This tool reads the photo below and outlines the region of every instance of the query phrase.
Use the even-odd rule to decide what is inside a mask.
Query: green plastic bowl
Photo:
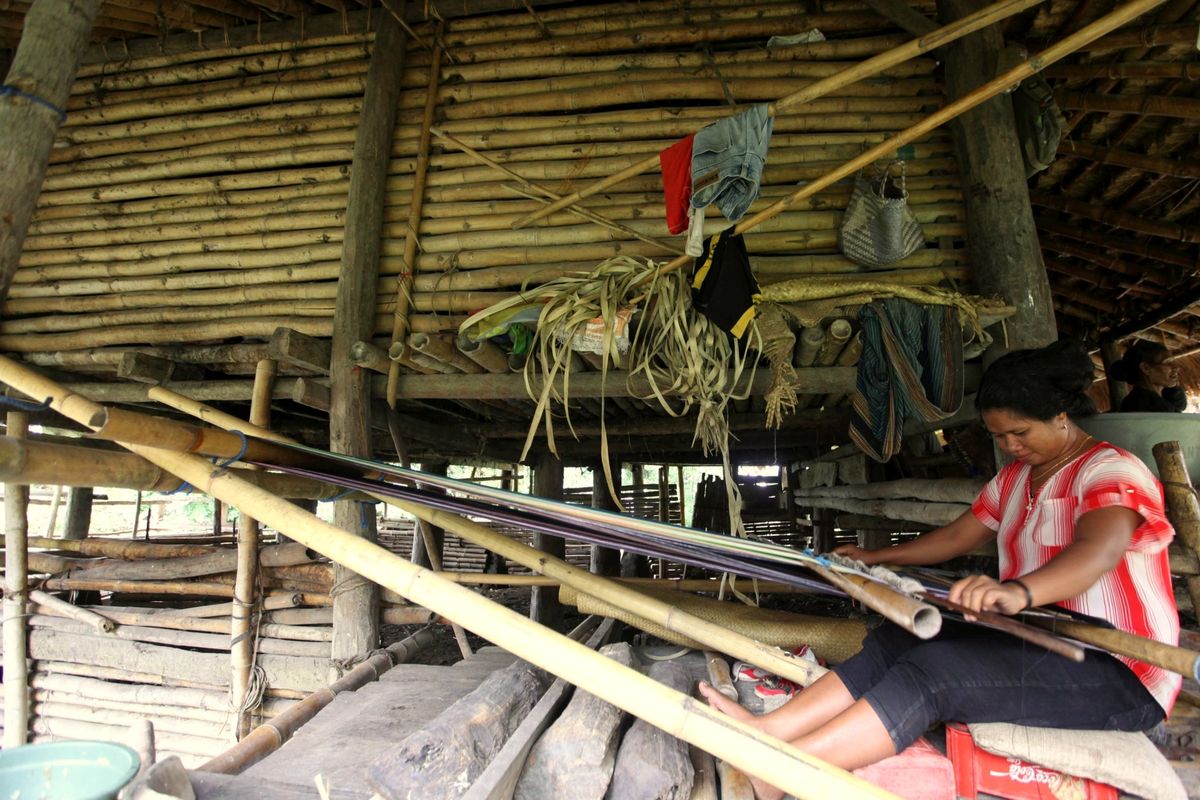
[[[87,741],[64,741],[26,745],[0,751],[0,800],[112,800],[137,772],[140,764],[139,756],[130,748],[116,743]]]

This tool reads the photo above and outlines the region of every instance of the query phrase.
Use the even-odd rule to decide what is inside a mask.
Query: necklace
[[[1027,498],[1026,511],[1032,511],[1035,499],[1034,480],[1043,484],[1060,468],[1081,453],[1088,443],[1093,440],[1089,434],[1066,454],[1058,458],[1047,467],[1043,464],[1038,468],[1043,470],[1041,476],[1034,478],[1034,468],[1031,468],[1027,485]]]

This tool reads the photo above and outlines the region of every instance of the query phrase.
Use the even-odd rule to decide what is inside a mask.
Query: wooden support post
[[[331,391],[330,426],[330,450],[357,456],[370,456],[370,374],[354,364],[350,350],[357,341],[369,341],[373,333],[385,187],[408,36],[392,15],[383,13],[373,47],[354,150],[347,207],[341,274],[338,283],[330,361]],[[340,564],[335,567],[333,595],[334,621],[333,660],[358,658],[378,646],[379,628],[377,587]],[[372,506],[344,499],[335,504],[334,521],[337,526],[371,542],[376,540],[375,514]]]
[[[7,748],[26,744],[28,730],[29,704],[26,622],[27,598],[28,486],[9,483],[4,486],[5,531],[3,629],[4,724],[2,743]],[[24,438],[28,428],[28,415],[21,412],[9,412],[7,416],[7,436],[14,438]]]
[[[69,540],[81,540],[87,538],[90,528],[94,494],[93,487],[71,487],[69,495],[67,518],[63,538]]]
[[[544,453],[538,459],[534,468],[534,481],[533,494],[552,499],[561,500],[563,496],[563,471],[562,462],[552,454]],[[534,587],[532,591],[530,611],[531,618],[543,625],[558,630],[562,625],[562,608],[558,600],[558,587]],[[565,558],[565,541],[560,537],[539,533],[534,534],[533,547],[558,558]]]
[[[240,739],[254,727],[253,711],[261,704],[261,697],[248,696],[254,667],[258,595],[257,591],[258,555],[260,525],[256,519],[243,515],[237,538],[237,561],[231,619],[231,650],[232,672],[230,692],[232,704],[237,711],[235,738]],[[255,379],[249,419],[250,423],[261,428],[268,428],[270,423],[270,402],[278,363],[272,360],[260,360],[256,366]]]
[[[649,559],[645,556],[626,551],[621,553],[620,568],[620,577],[649,578],[650,574]],[[644,487],[644,465],[640,463],[631,463],[632,485],[635,497],[640,496],[641,492]]]
[[[1112,366],[1120,359],[1121,355],[1116,342],[1112,340],[1105,340],[1100,343],[1100,353],[1106,377],[1107,388],[1110,404],[1110,410],[1115,412],[1120,410],[1121,403],[1128,394],[1129,390],[1129,385],[1112,377]]]
[[[976,290],[982,295],[998,295],[1017,308],[1016,315],[1007,320],[984,360],[994,359],[1009,349],[1040,347],[1057,339],[1052,299],[1032,212],[1010,97],[1002,93],[963,113],[951,125],[963,181],[968,241]],[[1004,45],[999,26],[993,26],[964,37],[946,49],[945,92],[949,103],[964,97],[995,76],[997,57]],[[937,0],[943,24],[960,19],[981,9],[981,0]]]
[[[620,572],[620,550],[596,545],[592,545],[590,551],[590,572],[607,576],[617,576]],[[593,481],[592,508],[619,511],[609,492],[603,466],[599,461],[592,465]],[[611,471],[617,491],[620,491],[621,466],[618,459],[610,461]]]
[[[416,565],[428,568],[440,569],[444,553],[444,541],[445,533],[443,529],[417,519],[414,524],[414,532],[410,560]],[[444,461],[421,464],[421,470],[431,474],[445,476],[448,471],[449,463]]]
[[[24,15],[22,33],[4,83],[14,91],[0,98],[0,141],[5,143],[3,156],[0,160],[0,302],[5,299],[17,269],[26,233],[47,168],[56,133],[62,120],[81,54],[86,47],[101,0],[36,0]]]

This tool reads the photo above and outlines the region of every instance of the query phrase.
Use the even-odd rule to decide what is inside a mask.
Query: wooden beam
[[[866,0],[867,5],[879,15],[892,22],[907,32],[918,38],[925,36],[938,28],[937,24],[914,9],[902,0]]]
[[[305,368],[323,374],[329,374],[331,361],[331,341],[310,336],[291,329],[282,327],[275,330],[269,344],[268,359]]]
[[[1080,49],[1092,53],[1109,50],[1131,48],[1144,48],[1182,44],[1194,44],[1196,40],[1196,26],[1192,24],[1180,24],[1176,25],[1159,25],[1127,29],[1109,34]]]
[[[165,384],[173,380],[184,381],[201,381],[204,377],[204,370],[196,365],[180,364],[170,359],[136,352],[126,352],[116,370],[118,377],[143,383],[156,384]]]
[[[1115,327],[1107,332],[1107,337],[1117,341],[1127,337],[1134,336],[1148,329],[1156,327],[1176,316],[1185,312],[1200,304],[1200,289],[1194,288],[1171,302],[1149,312],[1143,316]]]
[[[1200,179],[1200,161],[1191,161],[1175,157],[1155,157],[1122,150],[1102,147],[1082,141],[1062,141],[1058,148],[1059,155],[1073,156],[1108,165],[1117,166],[1173,177],[1188,179]]]
[[[1038,206],[1052,209],[1141,234],[1190,243],[1200,243],[1200,230],[1188,225],[1147,220],[1136,215],[1113,210],[1100,205],[1087,203],[1041,192],[1031,194],[1031,201]]]
[[[963,180],[968,242],[972,260],[972,276],[978,293],[999,296],[1017,307],[1016,314],[1004,323],[1004,331],[989,350],[985,362],[1010,349],[1040,347],[1057,339],[1050,288],[1043,263],[1025,177],[1025,170],[1017,137],[1011,98],[1001,94],[962,114],[951,126]],[[993,78],[998,57],[1004,44],[998,25],[966,36],[946,51],[945,92],[948,103],[960,99]],[[939,19],[945,24],[978,10],[977,0],[938,0]]]
[[[1114,251],[1142,257],[1188,270],[1196,269],[1200,265],[1194,255],[1189,255],[1178,248],[1155,246],[1130,238],[1101,233],[1086,227],[1051,218],[1044,212],[1037,214],[1037,225],[1040,230],[1092,245],[1099,249],[1091,256],[1079,255],[1074,252],[1062,251],[1091,261],[1097,252],[1105,255],[1114,264],[1120,264],[1119,259],[1107,251]],[[1125,274],[1136,275],[1145,274],[1146,270],[1142,265],[1127,265]],[[1123,271],[1119,266],[1111,266],[1118,271]],[[1092,261],[1102,266],[1107,265],[1098,261]]]
[[[1067,80],[1096,80],[1100,79],[1117,80],[1166,80],[1171,79],[1191,81],[1200,80],[1200,63],[1192,62],[1145,62],[1141,63],[1126,63],[1058,64],[1052,65],[1044,71],[1045,77]]]
[[[6,483],[4,487],[4,588],[2,606],[4,696],[5,724],[2,737],[3,747],[8,748],[24,745],[27,741],[30,711],[27,657],[27,629],[26,625],[28,564],[28,486]],[[6,427],[8,436],[20,439],[25,437],[28,427],[27,416],[22,412],[8,412]]]
[[[478,374],[474,375],[403,375],[400,379],[398,396],[402,399],[472,398],[477,399],[530,399],[523,375]],[[628,373],[610,373],[606,383],[599,372],[572,373],[570,380],[570,398],[625,397],[651,396],[649,385],[641,378],[628,379]],[[848,393],[854,391],[856,371],[855,367],[797,368],[798,378],[796,389],[798,394]],[[749,389],[753,395],[763,395],[769,389],[770,376],[760,369]],[[748,378],[737,384],[740,392]]]
[[[1154,95],[1116,95],[1061,91],[1055,93],[1056,100],[1062,109],[1099,112],[1114,114],[1135,114],[1143,116],[1163,116],[1190,120],[1200,119],[1200,99]]]
[[[369,374],[355,364],[350,351],[357,341],[369,341],[373,330],[383,218],[385,186],[407,47],[407,33],[390,14],[383,14],[374,43],[353,154],[340,276],[338,283],[329,366],[331,379],[330,448],[333,452],[371,457],[371,390]],[[339,564],[335,566],[333,600],[334,636],[332,659],[358,658],[379,646],[378,587]],[[369,541],[376,540],[375,514],[354,501],[343,500],[335,503],[334,525]]]
[[[28,226],[41,190],[55,136],[61,124],[81,53],[88,42],[101,0],[36,0],[24,17],[22,35],[4,82],[10,93],[0,97],[0,142],[4,142],[5,155],[0,161],[0,304],[5,299],[17,268]]]

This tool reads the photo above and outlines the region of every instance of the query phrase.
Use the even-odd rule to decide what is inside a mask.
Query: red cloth
[[[1007,465],[987,484],[972,506],[972,513],[987,527],[998,531],[999,577],[1003,580],[1020,577],[1043,566],[1072,543],[1078,518],[1091,510],[1115,506],[1136,510],[1142,520],[1118,565],[1082,594],[1058,603],[1065,608],[1107,620],[1120,630],[1174,645],[1178,644],[1179,622],[1171,581],[1167,548],[1175,533],[1166,517],[1162,485],[1136,456],[1102,441],[1051,476],[1029,504],[1028,497],[1030,466],[1017,461]],[[1178,675],[1124,656],[1116,656],[1127,664],[1166,711],[1170,711],[1182,683]]]
[[[667,226],[671,235],[680,233],[688,229],[688,215],[692,190],[691,166],[694,135],[689,135],[659,153],[663,181]]]

